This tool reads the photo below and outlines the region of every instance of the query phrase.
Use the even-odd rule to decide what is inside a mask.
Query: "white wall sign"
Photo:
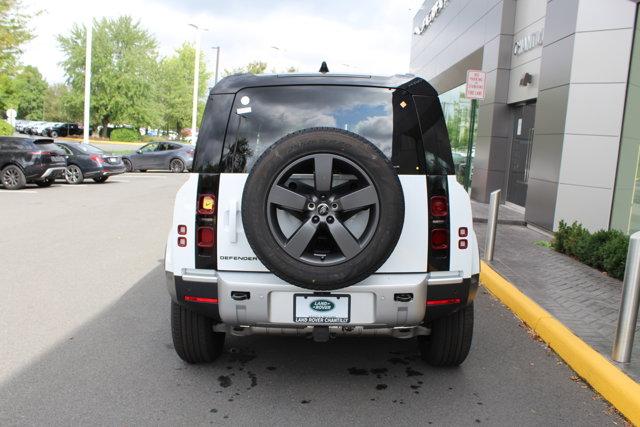
[[[466,89],[466,99],[485,99],[485,89],[486,73],[482,71],[478,70],[467,70]]]
[[[437,0],[432,7],[427,13],[419,25],[414,28],[414,34],[418,35],[423,34],[435,19],[445,7],[449,2],[449,0]]]
[[[515,41],[513,53],[517,56],[534,48],[543,44],[543,30],[540,30]]]

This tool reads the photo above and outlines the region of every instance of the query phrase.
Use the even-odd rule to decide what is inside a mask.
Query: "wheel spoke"
[[[304,210],[307,201],[306,197],[295,192],[278,185],[274,185],[269,194],[269,202],[291,210],[300,211]]]
[[[369,186],[343,196],[335,200],[341,209],[346,211],[364,208],[378,203],[378,197],[375,189],[371,184]]]
[[[316,192],[330,192],[332,185],[332,175],[333,157],[328,154],[319,154],[314,156],[314,179]]]
[[[360,252],[361,248],[358,242],[355,238],[341,222],[336,219],[333,223],[328,223],[328,226],[330,233],[339,247],[345,257],[350,258]]]
[[[300,257],[315,234],[318,226],[309,219],[301,226],[298,229],[288,241],[283,248],[292,256],[295,257]]]

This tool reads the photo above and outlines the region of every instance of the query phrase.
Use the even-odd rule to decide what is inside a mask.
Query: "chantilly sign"
[[[515,41],[514,45],[513,54],[517,56],[534,48],[543,44],[543,30],[541,30],[530,34]]]
[[[449,0],[437,0],[432,7],[427,13],[419,25],[414,28],[414,34],[419,35],[424,33],[435,19],[441,12],[446,6],[449,2]]]

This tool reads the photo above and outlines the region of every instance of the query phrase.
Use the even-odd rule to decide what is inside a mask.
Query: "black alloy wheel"
[[[267,212],[270,229],[278,244],[291,256],[305,263],[323,266],[340,263],[353,258],[369,243],[378,223],[379,209],[379,199],[378,194],[369,175],[351,160],[337,154],[319,153],[301,158],[287,166],[276,179],[269,192]],[[292,234],[287,236],[284,230],[290,219],[278,214],[278,210],[282,210],[301,221],[302,225]],[[364,225],[357,223],[357,228],[365,231],[358,233],[355,225],[350,227],[347,221],[363,210],[368,210]],[[313,187],[296,179],[295,175],[304,169],[313,174]],[[343,181],[334,187],[334,169],[342,171]],[[325,247],[323,251],[307,251],[309,247],[316,248]]]
[[[5,189],[12,190],[16,190],[24,188],[26,185],[26,178],[22,170],[19,166],[14,165],[10,165],[5,167],[2,171],[0,175],[0,179]]]

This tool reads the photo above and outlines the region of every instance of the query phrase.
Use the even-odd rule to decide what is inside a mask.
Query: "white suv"
[[[434,366],[460,365],[469,352],[473,329],[473,302],[478,286],[479,260],[469,197],[456,178],[446,126],[436,91],[425,80],[405,75],[383,77],[318,74],[296,75],[245,75],[228,76],[213,88],[208,99],[194,157],[193,174],[177,193],[172,226],[167,241],[165,268],[171,303],[173,343],[179,356],[189,363],[210,362],[221,353],[226,332],[235,335],[262,334],[311,335],[317,342],[339,335],[387,335],[399,338],[417,338],[423,359]]]

